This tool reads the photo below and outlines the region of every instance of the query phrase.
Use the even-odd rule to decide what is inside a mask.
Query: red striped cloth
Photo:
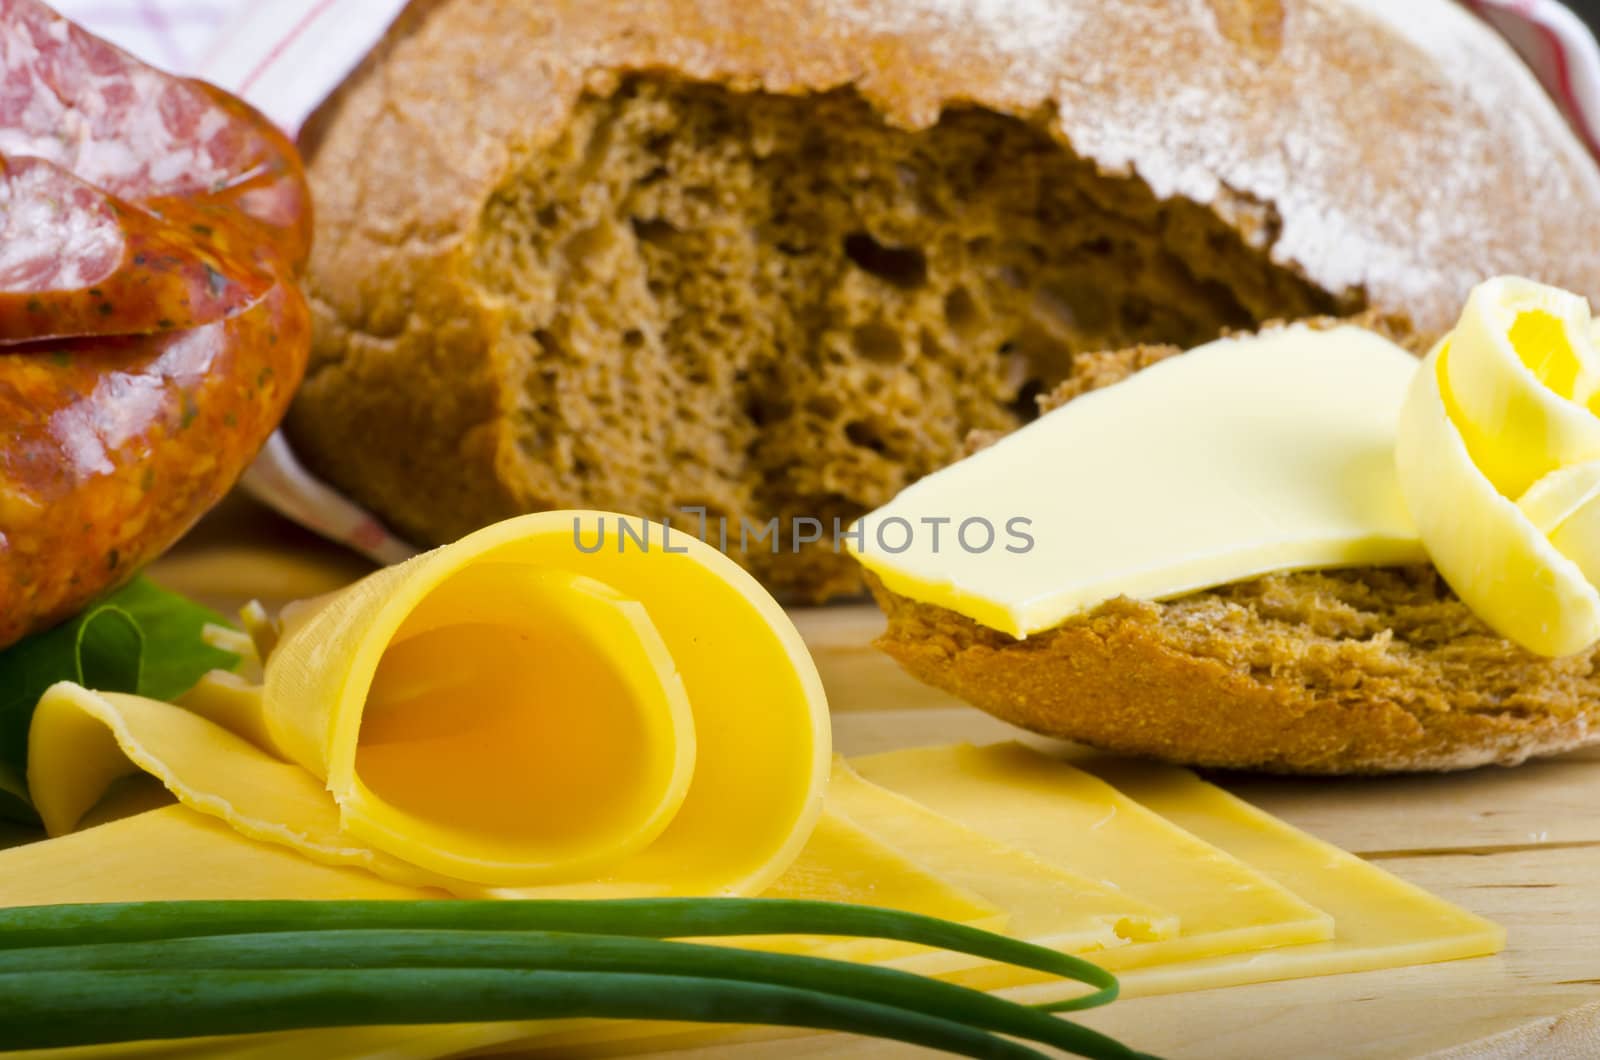
[[[1500,32],[1519,52],[1549,92],[1592,153],[1600,159],[1600,48],[1585,22],[1557,0],[1466,0],[1466,4]]]
[[[195,60],[213,41],[221,29],[247,5],[239,0],[54,0],[53,5],[63,14],[152,64],[177,72],[189,72],[194,68]]]
[[[158,66],[204,77],[247,98],[285,128],[294,131],[379,39],[407,0],[54,0],[64,14]],[[1592,152],[1600,159],[1600,48],[1584,22],[1556,0],[1460,0],[1503,35],[1522,56]],[[395,562],[412,550],[358,507],[306,473],[280,435],[273,438],[245,479],[245,486],[275,508],[309,528],[383,562]],[[1356,0],[1380,14],[1410,0]]]

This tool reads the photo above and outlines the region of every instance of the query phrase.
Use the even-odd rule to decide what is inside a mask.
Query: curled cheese
[[[253,838],[289,845],[319,862],[362,866],[393,881],[469,895],[626,895],[756,893],[773,882],[798,855],[819,815],[830,762],[829,727],[821,682],[797,632],[772,598],[730,560],[699,541],[649,526],[629,538],[619,534],[620,515],[557,511],[513,519],[371,576],[340,593],[289,612],[259,684],[214,673],[178,705],[57,685],[39,703],[30,735],[30,786],[50,833],[70,831],[118,777],[138,768],[157,777],[184,803]]]
[[[1581,652],[1600,641],[1600,450],[1600,358],[1587,302],[1575,295],[1516,277],[1500,277],[1481,284],[1470,296],[1457,327],[1436,346],[1413,381],[1402,412],[1396,450],[1398,475],[1407,506],[1433,562],[1458,596],[1495,631],[1535,653],[1555,657]]]

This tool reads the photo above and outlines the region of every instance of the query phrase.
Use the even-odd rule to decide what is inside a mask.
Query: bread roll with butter
[[[319,211],[310,282],[317,323],[310,374],[286,426],[308,465],[422,546],[520,512],[557,506],[617,509],[699,525],[687,506],[758,526],[781,519],[783,546],[736,555],[772,588],[815,600],[857,588],[856,566],[827,539],[792,551],[787,527],[798,517],[846,523],[957,456],[970,430],[1007,430],[1032,413],[1034,398],[1082,371],[1080,353],[1147,343],[1190,345],[1271,319],[1374,310],[1425,340],[1445,330],[1472,283],[1508,271],[1600,296],[1600,175],[1526,69],[1501,40],[1449,0],[1035,0],[971,5],[945,0],[542,0],[422,0],[326,108],[305,138]]]
[[[1281,572],[1156,602],[1119,597],[1021,640],[948,609],[893,593],[871,574],[867,580],[889,623],[877,644],[914,676],[1026,729],[1107,749],[1200,766],[1311,774],[1354,774],[1457,770],[1489,764],[1515,765],[1528,758],[1600,742],[1600,646],[1562,659],[1539,656],[1498,635],[1451,591],[1431,564]],[[1039,403],[1046,412],[1176,355],[1178,349],[1144,347],[1080,357],[1079,373]]]

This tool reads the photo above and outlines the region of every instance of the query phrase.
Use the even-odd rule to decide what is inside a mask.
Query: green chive
[[[214,901],[85,904],[0,909],[0,949],[257,933],[266,931],[347,929],[524,931],[539,930],[665,938],[792,934],[892,939],[971,955],[1089,984],[1095,992],[1047,1006],[1049,1011],[1075,1011],[1109,1003],[1118,995],[1114,976],[1087,961],[997,934],[917,914],[850,904],[776,899],[668,898],[663,899],[479,901]]]
[[[1108,1037],[1047,1014],[1106,1003],[1117,995],[1114,976],[1080,959],[966,926],[897,911],[826,902],[690,898],[625,900],[346,902],[272,901],[167,902],[48,906],[0,910],[0,1050],[330,1027],[591,1017],[779,1025],[866,1034],[971,1056],[1022,1060],[1043,1055],[1011,1039],[1030,1041],[1087,1057],[1127,1060],[1143,1057]],[[1094,992],[1036,1008],[891,968],[664,939],[782,934],[885,938],[960,952],[1082,982]]]
[[[0,974],[157,969],[174,970],[249,970],[409,968],[485,968],[664,975],[765,983],[888,1005],[1046,1044],[1087,1057],[1128,1058],[1137,1055],[1113,1040],[1038,1010],[983,993],[894,969],[810,957],[739,950],[719,946],[610,935],[528,932],[330,930],[255,934],[0,951]]]
[[[992,1060],[1037,1060],[1043,1053],[963,1024],[839,996],[765,985],[675,976],[475,969],[52,972],[0,976],[0,1026],[5,1029],[4,1048],[41,1048],[347,1026],[427,1024],[581,1018],[617,1018],[741,1024],[760,1023],[870,1035]]]

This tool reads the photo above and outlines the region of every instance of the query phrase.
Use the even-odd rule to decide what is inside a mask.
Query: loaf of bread
[[[780,519],[780,540],[735,555],[775,590],[815,600],[859,587],[855,564],[828,539],[792,548],[794,519],[847,522],[958,455],[969,431],[1008,429],[1033,412],[1034,398],[1073,376],[1081,353],[1145,343],[1193,344],[1270,319],[1375,311],[1422,342],[1447,328],[1472,284],[1494,273],[1518,272],[1592,296],[1600,293],[1600,176],[1527,71],[1498,38],[1449,0],[1041,0],[966,4],[948,0],[421,0],[316,119],[305,140],[320,215],[309,283],[317,322],[310,374],[287,423],[291,440],[310,467],[422,546],[521,511],[576,506],[623,510],[699,527],[698,507],[736,529]]]
[[[1600,742],[1600,647],[1559,660],[1538,656],[1497,635],[1454,594],[1431,565],[1404,568],[1282,572],[1157,603],[1119,598],[1022,641],[952,611],[898,596],[869,575],[870,588],[889,619],[878,645],[915,676],[1022,728],[1111,750],[1194,765],[1291,773],[1340,774],[1462,769],[1488,764],[1515,765],[1530,757]],[[1077,376],[1040,401],[1046,411],[1180,352],[1175,348],[1140,348],[1081,356]]]

